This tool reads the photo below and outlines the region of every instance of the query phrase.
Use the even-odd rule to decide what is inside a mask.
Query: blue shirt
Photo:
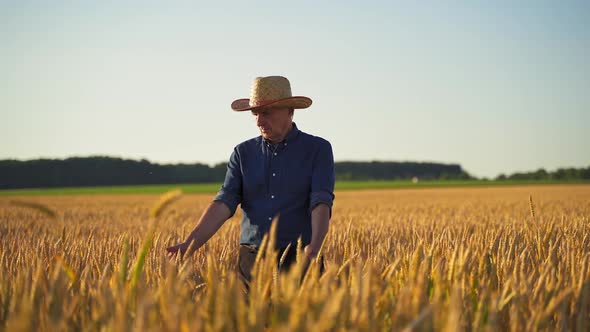
[[[230,158],[224,183],[214,200],[223,202],[230,210],[233,216],[239,203],[243,212],[240,243],[259,246],[264,235],[269,231],[273,218],[278,217],[276,246],[284,249],[289,243],[296,245],[298,238],[302,238],[303,246],[311,242],[311,210],[322,202],[331,208],[333,204],[335,178],[333,154],[330,143],[324,139],[304,133],[293,122],[293,128],[282,142],[274,145],[260,136],[246,141],[236,146]]]

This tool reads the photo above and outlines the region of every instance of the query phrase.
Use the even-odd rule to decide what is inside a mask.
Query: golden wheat
[[[323,331],[351,330],[355,331],[508,330],[588,330],[590,310],[590,186],[530,186],[526,187],[463,188],[338,192],[329,234],[321,250],[326,262],[326,272],[320,276],[317,264],[312,263],[309,273],[302,278],[303,263],[284,273],[278,273],[272,235],[266,238],[254,272],[255,277],[248,298],[244,295],[236,270],[240,214],[228,221],[210,241],[189,258],[169,260],[164,248],[185,238],[212,197],[208,195],[186,195],[182,200],[178,191],[160,198],[148,195],[35,196],[34,204],[14,204],[10,201],[31,202],[18,197],[0,198],[0,331],[38,330],[137,331]]]

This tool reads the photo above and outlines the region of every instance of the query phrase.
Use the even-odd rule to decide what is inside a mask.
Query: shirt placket
[[[279,182],[281,175],[281,161],[284,150],[288,143],[284,142],[278,144],[275,149],[271,144],[267,145],[270,157],[268,179],[268,184],[267,198],[269,202],[270,210],[275,215],[278,206],[279,192]],[[272,221],[273,215],[268,216],[268,221]]]

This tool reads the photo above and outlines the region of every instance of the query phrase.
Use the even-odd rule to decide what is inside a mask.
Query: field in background
[[[297,268],[289,274],[276,274],[276,266],[263,259],[257,267],[257,280],[247,302],[236,279],[239,213],[225,224],[213,238],[191,258],[171,262],[164,254],[165,247],[185,238],[213,194],[184,195],[155,218],[148,212],[158,199],[157,195],[0,196],[0,236],[3,242],[0,257],[0,330],[98,330],[229,331],[263,330],[265,326],[278,331],[379,330],[485,330],[590,330],[590,185],[527,186],[347,191],[337,191],[330,231],[324,249],[327,271],[321,278],[307,277],[300,288]],[[41,205],[24,207],[23,201]],[[21,201],[19,207],[9,202]]]
[[[180,188],[185,193],[216,193],[219,189],[222,183],[202,183],[200,184],[176,184],[154,185],[112,186],[90,187],[52,188],[28,189],[0,190],[0,196],[29,195],[67,195],[90,194],[161,194],[173,189]],[[540,185],[555,184],[588,184],[588,182],[580,181],[527,180],[486,181],[484,180],[450,180],[420,181],[418,182],[394,180],[396,181],[336,181],[336,190],[356,190],[379,189],[435,188],[444,187],[498,186]]]

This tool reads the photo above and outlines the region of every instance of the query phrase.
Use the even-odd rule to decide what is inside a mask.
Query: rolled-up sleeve
[[[228,163],[227,170],[224,182],[221,188],[214,199],[214,201],[219,201],[225,204],[229,208],[231,213],[230,217],[234,215],[238,205],[242,200],[242,176],[240,159],[239,154],[237,149],[234,149]]]
[[[334,161],[332,147],[328,141],[322,140],[317,153],[313,161],[312,174],[312,180],[310,198],[310,213],[319,203],[324,203],[330,207],[330,215],[335,196],[334,193],[335,178]]]

